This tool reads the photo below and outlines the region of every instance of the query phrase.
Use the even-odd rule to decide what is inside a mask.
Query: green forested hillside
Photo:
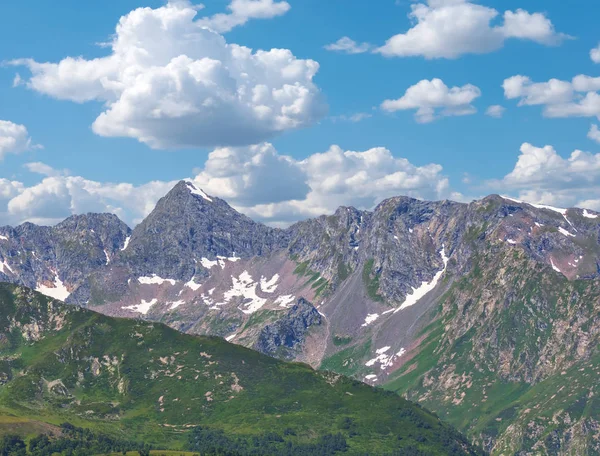
[[[427,411],[391,392],[385,392],[335,374],[317,372],[305,365],[285,363],[216,338],[187,336],[160,324],[111,318],[52,300],[28,289],[0,283],[0,416],[0,433],[15,433],[29,436],[42,433],[61,435],[58,425],[65,422],[122,440],[143,442],[162,448],[188,448],[201,451],[231,450],[229,454],[246,454],[246,448],[266,448],[261,454],[283,454],[299,447],[297,455],[312,448],[315,454],[332,454],[338,450],[355,454],[479,454],[461,435]],[[317,452],[330,447],[330,453]]]

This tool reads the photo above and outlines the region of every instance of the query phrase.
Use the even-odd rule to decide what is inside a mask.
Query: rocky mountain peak
[[[201,189],[196,187],[192,182],[188,181],[185,181],[186,185],[188,189],[192,194],[200,197],[207,202],[213,202],[213,198],[209,196]]]
[[[195,200],[202,204],[217,203],[218,198],[210,196],[201,189],[196,186],[191,180],[181,180],[168,192],[163,199],[173,202],[174,200],[178,200],[183,203],[187,200]]]
[[[71,216],[55,226],[55,229],[80,229],[84,230],[89,229],[94,229],[98,227],[108,227],[113,226],[125,229],[126,231],[127,225],[118,218],[115,214],[107,213],[89,213],[85,214],[80,214]]]
[[[285,245],[285,235],[283,231],[267,227],[254,221],[238,212],[223,200],[208,195],[189,181],[180,181],[166,196],[159,200],[155,208],[144,221],[135,228],[127,249],[123,254],[124,260],[137,275],[156,274],[162,277],[176,279],[189,279],[197,274],[203,274],[202,259],[213,260],[220,256],[246,258],[267,253]]]

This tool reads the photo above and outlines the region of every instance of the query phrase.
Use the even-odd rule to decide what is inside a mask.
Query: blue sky
[[[531,106],[516,106],[530,95],[528,84],[521,85],[513,98],[508,100],[502,82],[516,75],[528,76],[534,83],[546,83],[553,79],[570,82],[577,75],[597,76],[600,65],[590,58],[590,52],[600,41],[597,25],[600,4],[590,0],[578,1],[576,9],[569,2],[513,0],[469,2],[465,0],[431,0],[422,4],[433,13],[458,7],[497,9],[499,15],[490,22],[492,27],[502,26],[504,11],[540,13],[552,24],[551,35],[504,38],[500,45],[477,53],[462,52],[455,58],[429,58],[425,55],[387,56],[371,51],[353,54],[324,49],[344,36],[377,49],[394,35],[405,33],[415,24],[407,16],[417,3],[406,0],[379,0],[375,2],[300,0],[237,0],[249,12],[254,1],[275,12],[272,17],[246,18],[242,24],[216,32],[226,40],[255,50],[288,49],[297,61],[315,60],[320,66],[314,77],[301,76],[301,82],[322,99],[304,113],[298,127],[282,128],[260,125],[258,136],[246,135],[227,145],[245,149],[220,168],[205,164],[209,153],[229,137],[256,127],[226,121],[232,114],[224,115],[223,135],[209,145],[204,144],[207,133],[197,119],[181,124],[186,131],[198,128],[198,137],[184,146],[173,142],[174,132],[151,143],[119,133],[131,125],[115,125],[114,118],[101,134],[91,126],[106,107],[107,100],[69,100],[69,80],[52,80],[60,89],[32,85],[27,65],[4,65],[0,70],[0,120],[26,127],[30,144],[0,155],[0,179],[13,188],[0,203],[0,215],[8,224],[31,220],[50,224],[77,210],[112,210],[134,225],[172,181],[189,177],[252,216],[277,224],[331,210],[335,204],[352,204],[369,207],[394,192],[427,198],[469,199],[498,191],[548,204],[565,205],[585,204],[592,209],[600,209],[598,158],[599,142],[587,137],[592,125],[598,122],[596,111],[574,114],[564,106],[600,89],[594,86],[558,104],[563,113],[556,118],[542,114],[546,107],[557,105],[556,99],[531,101]],[[0,6],[0,61],[26,58],[55,64],[68,57],[81,56],[87,60],[112,55],[112,48],[98,45],[110,41],[120,18],[141,7],[165,8],[165,2],[149,0],[62,1],[24,0]],[[339,173],[345,184],[332,186],[330,201],[322,201],[329,190],[315,188],[310,182],[315,181],[314,164],[297,164],[327,150],[337,144],[341,152],[386,148],[394,159],[405,159],[417,169],[429,164],[439,164],[443,170],[420,179],[447,180],[446,184],[429,187],[421,181],[414,189],[404,182],[386,186],[389,179],[378,169],[372,177],[368,166]],[[471,114],[446,116],[424,123],[415,120],[416,108],[389,112],[381,107],[383,101],[400,99],[412,85],[438,78],[448,87],[475,86],[481,94],[468,104]],[[270,173],[281,174],[282,155],[293,158],[292,180],[309,182],[272,201],[262,196]],[[130,183],[134,188],[120,198],[111,191],[110,197],[85,189],[86,197],[76,201],[78,191],[73,189],[75,177],[98,184]],[[196,19],[228,12],[229,0],[204,1],[205,8],[198,11]],[[567,179],[559,172],[570,166],[566,160],[576,149],[587,151],[585,166],[574,166]],[[540,149],[549,144],[554,149],[530,154],[541,161],[532,165],[520,150],[524,143]],[[362,183],[359,195],[348,189],[361,171],[375,183],[373,188]],[[250,167],[257,152],[247,148],[263,141],[272,144],[272,149],[258,153],[261,170]],[[501,118],[484,115],[491,104],[507,108]],[[39,213],[32,201],[46,199],[56,209]],[[39,168],[25,165],[38,161],[57,171],[39,172]],[[153,122],[148,129],[174,129],[174,124]],[[530,33],[536,24],[524,23],[519,33]],[[321,163],[337,174],[336,160]],[[357,122],[348,120],[357,113],[370,115]],[[401,165],[395,162],[394,171],[410,175]],[[21,84],[12,87],[16,73],[22,77]],[[246,174],[232,171],[243,164]],[[183,0],[175,8],[191,8]],[[148,200],[132,192],[147,192]],[[220,126],[211,124],[208,135]],[[277,3],[286,3],[288,7],[277,9]],[[148,182],[159,182],[148,191]],[[486,40],[474,35],[471,40]]]

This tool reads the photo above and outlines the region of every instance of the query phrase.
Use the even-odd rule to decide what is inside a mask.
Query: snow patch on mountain
[[[125,240],[123,247],[119,250],[123,251],[126,250],[128,246],[131,239],[131,236],[128,236]]]
[[[202,295],[201,293],[201,299],[203,300],[204,304],[208,306],[209,308],[213,310],[217,310],[218,308],[226,303],[215,304],[213,298],[203,293]]]
[[[445,248],[443,245],[440,253],[444,266],[434,277],[431,282],[422,282],[422,285],[418,288],[413,288],[413,292],[407,296],[403,304],[393,312],[395,313],[406,308],[414,305],[422,298],[435,288],[443,274],[446,270],[449,259],[445,253]]]
[[[242,259],[234,254],[232,257],[217,256],[217,260],[210,260],[207,258],[201,258],[201,265],[207,269],[211,269],[217,265],[224,269],[227,261],[232,262],[236,262]]]
[[[142,300],[140,304],[126,307],[122,307],[122,309],[127,310],[145,315],[147,315],[149,311],[158,301],[156,298],[150,301]]]
[[[551,260],[551,265],[554,271],[561,273],[563,272],[555,265],[555,264],[551,258],[550,262]]]
[[[45,285],[39,283],[35,290],[41,293],[52,298],[64,301],[67,299],[70,294],[66,287],[57,275],[55,275],[53,287],[49,287]]]
[[[0,262],[0,272],[5,273],[3,274],[8,274],[8,272],[14,274],[14,272],[8,263],[6,259],[5,258],[1,264]]]
[[[192,194],[197,195],[209,202],[213,202],[213,200],[204,192],[196,187],[192,183],[188,181],[189,182],[186,182],[188,188]]]
[[[381,348],[375,351],[378,356],[366,362],[365,366],[369,367],[373,367],[375,364],[379,364],[382,371],[389,367],[400,357],[407,351],[403,348],[401,348],[400,351],[395,354],[387,354],[391,348],[390,346],[386,346]]]
[[[572,226],[574,225],[571,222],[567,217],[568,209],[563,208],[559,208],[547,205],[529,203],[519,200],[503,196],[504,199],[512,201],[521,204],[527,204],[538,209],[545,209],[556,212],[562,215],[565,220]]]
[[[223,294],[225,302],[217,305],[218,306],[229,303],[234,297],[244,297],[244,302],[241,306],[240,310],[246,314],[250,314],[254,313],[264,306],[267,300],[267,299],[259,297],[256,292],[257,287],[259,284],[255,282],[250,274],[246,270],[238,277],[232,276],[232,288]]]
[[[206,258],[202,258],[201,260],[201,264],[204,268],[209,269],[219,264],[218,260],[216,260],[212,261]]]
[[[595,219],[599,217],[599,215],[597,214],[593,214],[589,212],[585,209],[584,209],[582,214],[584,218]]]
[[[558,229],[560,233],[568,237],[575,237],[575,235],[573,234],[561,227],[558,228]]]
[[[280,306],[286,308],[295,301],[295,296],[291,295],[281,295],[283,296],[279,296],[275,301],[275,304]]]
[[[270,280],[268,280],[264,277],[265,276],[261,277],[260,283],[261,291],[265,293],[274,293],[278,287],[277,283],[279,279],[279,275],[275,274]]]
[[[173,310],[186,303],[184,300],[179,300],[174,302],[169,303],[167,303],[171,305],[171,306],[169,310]]]
[[[0,240],[8,241],[10,239],[7,236],[1,235],[0,236]]]
[[[146,285],[162,285],[163,283],[168,282],[172,285],[176,285],[176,280],[170,279],[164,279],[160,277],[155,274],[154,274],[150,277],[142,277],[138,278],[139,283]]]
[[[502,198],[521,204],[529,204],[529,205],[539,209],[546,209],[559,213],[564,216],[567,212],[567,209],[550,206],[546,205],[529,203],[521,200],[519,200],[505,196],[502,196]]]
[[[364,327],[368,326],[379,318],[379,314],[375,313],[376,314],[368,314],[366,317],[364,323],[360,326]]]
[[[184,286],[193,290],[193,291],[197,291],[203,285],[195,283],[194,279],[192,278],[191,280],[186,283],[185,284]]]

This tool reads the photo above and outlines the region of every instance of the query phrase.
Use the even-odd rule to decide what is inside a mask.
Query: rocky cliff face
[[[301,297],[296,304],[290,309],[284,317],[271,324],[264,327],[260,332],[256,343],[254,349],[265,354],[283,359],[296,359],[302,352],[306,341],[307,335],[311,327],[322,324],[323,319],[314,306]]]
[[[221,199],[209,196],[197,188],[191,183],[182,181],[167,195],[159,201],[156,207],[146,219],[134,229],[130,242],[122,257],[122,261],[138,276],[155,274],[161,277],[189,280],[197,274],[206,276],[207,265],[202,263],[202,257],[213,261],[219,257],[230,258],[250,258],[256,256],[265,256],[287,245],[287,237],[285,232],[262,225],[237,212]]]
[[[116,260],[132,231],[113,214],[89,214],[73,216],[53,227],[42,227],[26,223],[15,228],[7,227],[0,227],[0,280],[24,285],[38,290],[56,298],[64,300],[87,279],[89,275]]]
[[[536,402],[528,395],[548,384],[567,387],[572,369],[595,368],[600,303],[596,291],[600,282],[600,215],[586,210],[535,206],[493,195],[470,204],[420,201],[404,197],[387,199],[371,212],[342,207],[333,215],[300,222],[286,230],[272,229],[254,222],[188,183],[182,181],[158,204],[154,212],[131,233],[114,220],[114,229],[85,227],[73,221],[65,231],[28,225],[0,230],[0,254],[5,255],[3,246],[23,245],[31,264],[7,261],[13,272],[2,277],[21,284],[46,277],[46,292],[65,286],[69,302],[83,304],[110,315],[137,317],[164,322],[183,332],[216,335],[272,355],[304,362],[388,387],[428,404],[498,454],[536,446],[564,454],[581,444],[586,446],[597,419],[591,415],[564,414],[575,397],[569,395],[560,411],[556,395],[548,408],[559,414],[545,421],[526,421]],[[60,282],[52,282],[54,262],[61,257]],[[71,261],[78,267],[66,269]]]

